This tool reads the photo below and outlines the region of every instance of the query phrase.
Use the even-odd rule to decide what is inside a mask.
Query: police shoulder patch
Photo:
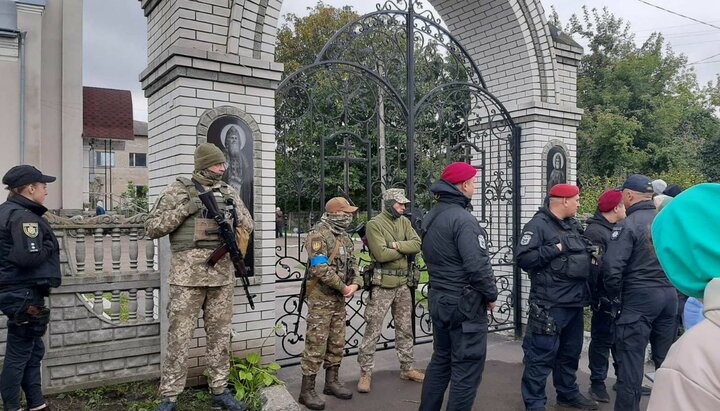
[[[532,238],[533,234],[533,232],[525,231],[527,232],[524,232],[522,237],[521,238],[520,245],[521,245],[525,246],[529,244]]]
[[[38,223],[34,223],[30,222],[31,223],[22,223],[22,226],[23,232],[27,237],[31,238],[35,238],[37,237],[39,232]]]
[[[482,249],[486,249],[486,241],[483,235],[478,235],[478,238],[479,244]]]
[[[621,227],[617,227],[615,228],[614,228],[612,233],[611,236],[611,240],[616,240],[618,239],[623,228]]]

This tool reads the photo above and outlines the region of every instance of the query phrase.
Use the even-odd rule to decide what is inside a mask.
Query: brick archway
[[[274,61],[277,27],[282,8],[281,0],[196,0],[140,0],[148,21],[148,67],[139,75],[149,103],[149,152],[150,196],[155,197],[177,174],[187,174],[192,171],[192,152],[198,141],[196,131],[198,117],[206,110],[222,106],[234,106],[246,113],[257,123],[261,136],[254,152],[256,199],[254,206],[256,225],[256,284],[253,288],[259,300],[271,302],[275,299],[274,211],[275,207],[275,91],[282,77],[282,65]],[[500,99],[522,130],[521,150],[521,223],[526,222],[542,201],[543,173],[543,151],[549,141],[556,141],[566,147],[569,158],[575,157],[577,127],[582,113],[576,106],[575,71],[583,49],[570,38],[547,24],[541,0],[430,0],[432,4],[453,34],[468,51],[482,71],[488,90]],[[237,351],[267,343],[267,352],[273,352],[274,341],[262,339],[271,332],[274,304],[259,304],[259,310],[248,312],[245,301],[239,296],[232,325],[242,330]],[[576,179],[575,161],[570,161],[567,173],[568,182]],[[523,302],[530,283],[525,279],[523,283]]]

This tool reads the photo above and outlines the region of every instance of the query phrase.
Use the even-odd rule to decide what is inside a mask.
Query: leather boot
[[[312,410],[323,410],[325,407],[325,403],[323,399],[316,393],[315,388],[315,375],[303,375],[302,380],[301,390],[299,398],[299,403],[304,405],[308,408]]]
[[[335,366],[332,366],[326,369],[325,385],[324,388],[323,393],[327,395],[332,395],[340,399],[346,400],[351,399],[353,395],[351,390],[347,389],[338,379],[339,365]]]
[[[361,374],[358,382],[357,387],[358,392],[363,393],[369,393],[371,390],[371,374],[367,372],[361,371]]]

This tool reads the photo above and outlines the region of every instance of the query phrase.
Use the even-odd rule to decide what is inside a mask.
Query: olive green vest
[[[196,204],[198,211],[187,217],[178,228],[169,234],[171,249],[174,252],[183,251],[191,249],[217,249],[222,243],[218,235],[218,240],[209,240],[195,241],[195,226],[197,218],[201,218],[206,214],[206,209],[203,204],[193,183],[190,179],[183,177],[178,177],[177,180],[184,185],[190,197],[190,200]],[[221,182],[219,191],[213,191],[218,207],[222,213],[225,209],[225,200],[230,197],[228,186],[225,182]]]

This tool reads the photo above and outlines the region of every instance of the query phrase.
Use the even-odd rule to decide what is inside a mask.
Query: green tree
[[[325,5],[321,0],[313,7],[308,7],[309,15],[302,17],[289,13],[285,15],[285,22],[278,31],[276,49],[276,60],[284,64],[284,72],[286,76],[307,65],[312,64],[328,40],[340,29],[351,21],[359,17],[350,5],[339,8]]]
[[[564,30],[581,37],[587,42],[587,50],[581,61],[578,73],[578,104],[585,112],[578,131],[578,169],[581,180],[592,176],[611,177],[637,172],[655,176],[672,171],[688,168],[697,169],[700,148],[707,139],[718,134],[719,121],[714,112],[720,99],[711,85],[704,88],[699,87],[694,73],[685,56],[676,54],[665,42],[661,34],[653,33],[638,47],[629,24],[616,17],[605,8],[601,11],[582,8],[582,19],[574,14]],[[560,23],[555,12],[549,20]]]
[[[324,183],[326,196],[339,194],[337,188],[344,186],[344,167],[339,158],[344,152],[337,146],[342,143],[342,136],[329,140],[337,132],[348,132],[370,141],[370,148],[356,139],[350,155],[355,158],[371,158],[371,177],[369,187],[365,162],[353,162],[349,169],[349,194],[362,209],[367,209],[366,194],[371,191],[376,197],[380,190],[380,157],[390,170],[386,186],[406,183],[406,123],[400,107],[406,96],[406,39],[403,25],[398,26],[398,16],[375,16],[356,21],[359,17],[350,7],[334,8],[318,2],[306,17],[288,16],[288,23],[280,29],[277,46],[278,61],[285,64],[286,84],[277,91],[276,106],[278,200],[286,211],[316,210],[321,181],[321,143],[325,142]],[[418,115],[416,131],[416,156],[426,161],[418,161],[416,174],[426,184],[427,177],[439,174],[430,158],[444,163],[444,150],[455,145],[461,137],[471,132],[468,111],[469,93],[457,92],[443,104],[430,101],[427,110]],[[466,67],[450,52],[444,52],[438,40],[426,34],[418,33],[424,39],[415,49],[416,102],[438,85],[455,81],[464,82],[470,78]],[[349,60],[376,73],[388,82],[393,91],[357,68],[334,65],[318,67],[293,75],[289,84],[287,76],[312,63],[331,37],[346,25],[350,29],[338,34],[336,41],[328,47],[325,57],[330,60]]]
[[[127,216],[139,213],[148,213],[148,188],[145,186],[137,186],[131,181],[129,181],[125,192],[120,195],[122,199],[119,211]]]

